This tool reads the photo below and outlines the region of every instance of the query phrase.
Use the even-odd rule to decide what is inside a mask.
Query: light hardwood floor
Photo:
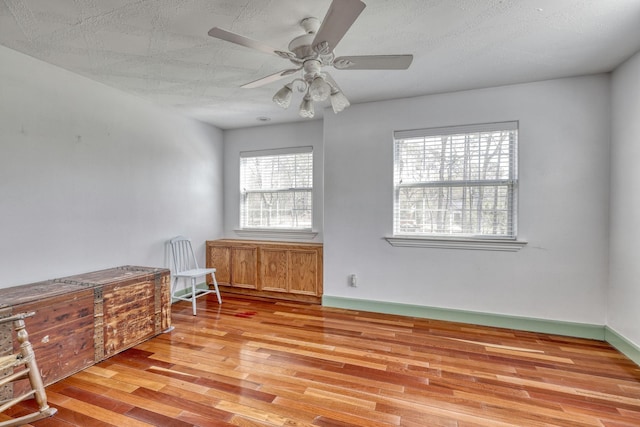
[[[606,343],[596,341],[389,315],[325,308],[316,305],[244,299],[226,294],[221,307],[211,295],[198,303],[198,317],[192,316],[189,303],[178,303],[173,306],[174,331],[157,337],[47,388],[50,404],[59,410],[55,417],[35,422],[33,426],[118,426],[326,426],[451,426],[463,427],[493,426],[582,426],[621,427],[640,426],[640,368]],[[26,402],[8,412],[15,417],[33,407],[33,402]]]

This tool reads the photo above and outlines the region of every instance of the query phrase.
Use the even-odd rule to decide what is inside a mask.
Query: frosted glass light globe
[[[324,101],[330,96],[331,92],[331,86],[320,76],[316,76],[313,80],[309,88],[309,94],[313,101]]]
[[[288,108],[290,104],[292,97],[292,92],[291,85],[286,85],[277,92],[272,99],[274,103],[282,108]]]
[[[308,118],[313,118],[314,116],[314,107],[312,102],[309,96],[305,96],[300,106],[299,114],[301,117]]]
[[[337,90],[333,92],[332,91],[330,100],[334,113],[336,114],[342,111],[346,108],[350,106],[350,103],[344,94],[341,91]]]

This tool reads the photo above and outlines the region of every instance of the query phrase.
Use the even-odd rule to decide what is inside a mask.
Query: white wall
[[[609,75],[597,75],[367,104],[355,105],[338,115],[326,114],[324,122],[325,169],[324,294],[331,296],[400,303],[602,325],[606,322],[605,304],[608,269],[609,109]],[[393,247],[382,238],[392,234],[392,131],[397,130],[502,121],[519,120],[519,238],[528,241],[528,245],[516,253],[464,250]],[[359,288],[349,288],[347,278],[351,272],[359,276]]]
[[[610,286],[608,304],[608,326],[628,340],[640,347],[640,260],[638,256],[638,243],[640,239],[640,168],[638,164],[640,160],[640,77],[640,52],[614,71],[612,78],[612,134],[611,173]]]
[[[322,242],[323,236],[323,172],[324,168],[323,153],[322,120],[310,121],[279,125],[271,125],[224,131],[224,140],[225,146],[224,159],[224,237],[229,238],[243,238],[234,232],[239,228],[240,216],[239,209],[240,205],[239,158],[241,152],[270,149],[309,146],[313,147],[314,176],[313,181],[313,229],[318,233],[315,238],[302,240]],[[273,240],[284,240],[282,239],[269,238]]]
[[[204,262],[204,240],[222,235],[222,131],[211,126],[185,118],[139,99],[0,46],[0,257],[0,288],[126,264],[165,267],[164,241],[178,234],[189,234]]]

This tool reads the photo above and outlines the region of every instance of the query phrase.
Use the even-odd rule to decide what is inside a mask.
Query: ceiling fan
[[[367,5],[360,0],[333,0],[322,22],[313,17],[304,18],[300,24],[306,33],[289,42],[288,51],[279,50],[254,40],[217,27],[213,28],[207,33],[212,37],[281,57],[290,61],[296,68],[285,69],[241,86],[245,88],[256,88],[276,81],[302,70],[301,76],[288,83],[274,95],[273,100],[281,108],[288,108],[294,90],[305,94],[298,114],[309,119],[314,116],[313,101],[330,100],[334,113],[338,113],[351,105],[335,81],[323,68],[331,66],[340,70],[400,70],[409,68],[413,55],[389,55],[335,56],[334,49]]]

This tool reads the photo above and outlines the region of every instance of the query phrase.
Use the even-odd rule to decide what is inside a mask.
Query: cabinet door
[[[257,251],[257,247],[231,247],[231,282],[232,286],[253,289],[257,289],[257,266],[258,262]]]
[[[267,291],[284,292],[288,292],[288,280],[287,276],[288,270],[288,254],[287,250],[279,249],[263,249],[260,250],[260,290]]]
[[[221,246],[207,245],[207,268],[216,268],[216,280],[221,284],[231,284],[231,247],[227,246]],[[207,283],[212,283],[212,279],[208,276]]]
[[[289,292],[293,294],[318,295],[318,252],[313,250],[289,250]]]

